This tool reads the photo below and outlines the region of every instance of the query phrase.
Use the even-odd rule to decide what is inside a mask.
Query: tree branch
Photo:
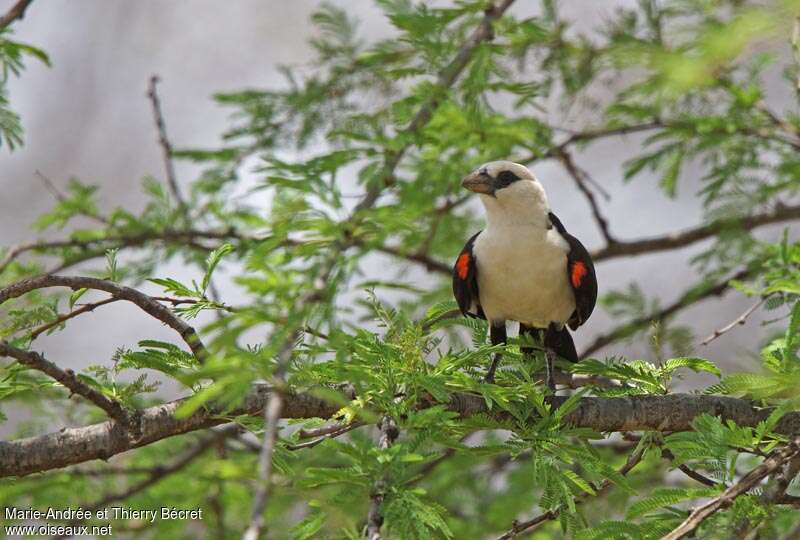
[[[31,331],[30,336],[31,341],[37,339],[42,333],[46,332],[70,319],[74,318],[82,314],[92,311],[98,307],[120,300],[120,298],[112,296],[111,297],[97,302],[88,303],[84,304],[79,308],[58,316],[56,319],[51,322],[42,325]]]
[[[24,18],[25,12],[33,0],[18,0],[0,19],[0,30],[1,30],[7,27],[13,22],[18,19],[20,20]]]
[[[53,287],[66,287],[76,290],[85,288],[104,291],[122,300],[132,302],[150,315],[159,320],[176,331],[188,346],[200,363],[204,362],[208,356],[207,350],[194,329],[153,298],[135,289],[117,284],[111,281],[95,278],[45,275],[18,282],[0,290],[0,304],[34,290]]]
[[[602,236],[608,245],[614,244],[616,241],[610,232],[608,221],[603,215],[600,209],[594,194],[587,184],[590,178],[589,174],[584,170],[577,166],[571,155],[566,149],[562,149],[558,158],[581,192],[589,204],[594,219],[600,231]]]
[[[176,175],[172,158],[173,150],[171,143],[167,135],[165,123],[157,90],[157,85],[160,79],[157,75],[152,75],[149,80],[147,95],[151,103],[156,128],[158,133],[159,143],[162,149],[165,170],[167,182],[171,192],[177,203],[181,209],[186,209],[186,204],[181,194]]]
[[[723,327],[715,330],[699,344],[703,345],[707,345],[724,334],[731,330],[738,325],[744,325],[746,322],[748,317],[754,312],[768,299],[764,297],[757,302],[740,315],[730,323]]]
[[[137,415],[129,412],[121,403],[106,396],[102,393],[81,381],[71,369],[63,370],[53,363],[44,358],[41,354],[16,348],[4,341],[0,341],[0,356],[14,358],[23,365],[41,372],[56,380],[73,393],[83,397],[107,413],[109,417],[115,420],[128,431],[128,435],[135,439],[141,434],[136,419]]]
[[[715,487],[719,484],[717,482],[703,475],[683,464],[677,467],[677,468],[687,476],[692,479],[700,483],[710,487]],[[675,457],[669,449],[663,448],[661,449],[662,457],[674,462]]]
[[[719,510],[730,506],[737,497],[746,493],[755,487],[765,478],[782,467],[787,462],[800,455],[800,439],[796,439],[783,448],[774,452],[760,465],[748,473],[738,482],[730,487],[721,495],[693,510],[684,522],[661,539],[664,540],[678,540],[691,533],[707,518]]]
[[[738,228],[748,231],[761,226],[800,219],[800,206],[779,205],[774,209],[767,212],[742,217],[716,221],[711,223],[674,233],[637,240],[627,241],[617,241],[592,253],[593,260],[597,262],[625,256],[633,256],[653,253],[685,247],[689,245],[712,237],[729,228]]]
[[[376,480],[370,495],[370,500],[365,537],[368,540],[380,540],[381,537],[380,532],[384,519],[382,512],[382,505],[385,497],[387,486],[387,479],[385,476]],[[395,422],[390,416],[385,416],[381,419],[380,426],[380,430],[379,449],[386,450],[391,447],[399,435],[399,431]]]
[[[136,441],[129,440],[124,429],[115,422],[108,422],[77,428],[66,428],[56,432],[12,441],[0,441],[0,477],[25,475],[98,459],[107,459],[112,456],[169,437],[227,423],[232,416],[261,414],[270,393],[268,385],[256,385],[243,401],[242,405],[232,410],[225,410],[210,404],[188,416],[179,418],[175,414],[184,399],[144,409],[140,415],[141,437]],[[575,427],[607,432],[626,431],[652,431],[671,432],[691,430],[691,422],[700,414],[709,414],[732,420],[741,426],[755,426],[769,416],[771,409],[754,407],[749,401],[730,397],[683,394],[653,396],[633,396],[609,398],[583,397],[575,409],[566,416],[565,422]],[[309,393],[289,393],[284,393],[282,418],[330,418],[340,409],[340,405],[328,402]],[[500,420],[506,417],[495,409],[489,410],[482,396],[468,394],[453,394],[447,408],[465,418],[478,414],[496,415]],[[777,422],[775,432],[787,435],[800,435],[800,412],[790,412]],[[553,407],[559,407],[568,397],[553,396]],[[423,407],[436,405],[433,401]]]

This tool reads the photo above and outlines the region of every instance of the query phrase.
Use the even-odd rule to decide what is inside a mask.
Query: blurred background
[[[146,91],[150,75],[161,76],[159,91],[169,137],[176,148],[214,146],[228,123],[228,112],[209,99],[216,92],[280,86],[279,64],[304,65],[311,57],[307,40],[314,35],[308,16],[320,4],[315,0],[218,2],[214,0],[129,2],[102,0],[47,0],[32,3],[24,19],[14,25],[15,39],[36,45],[50,54],[52,68],[31,60],[23,77],[10,81],[10,101],[24,121],[25,146],[9,154],[7,147],[0,148],[0,245],[7,246],[43,237],[30,228],[37,216],[51,208],[55,200],[40,175],[62,189],[71,176],[100,187],[100,200],[109,208],[118,205],[137,211],[142,207],[141,180],[146,174],[164,179],[163,161]],[[621,164],[641,142],[643,136],[631,135],[599,142],[575,157],[611,195],[600,203],[611,222],[611,232],[624,241],[698,225],[701,214],[696,192],[700,183],[689,166],[685,170],[676,199],[670,200],[654,187],[655,178],[639,178],[630,184],[623,183]],[[143,337],[173,339],[172,333],[122,301],[70,322],[66,331],[41,338],[36,345],[61,366],[77,368],[108,361],[117,346],[133,346]],[[698,278],[688,261],[704,247],[702,243],[686,249],[601,263],[597,268],[601,293],[637,282],[648,295],[658,295],[666,305]],[[585,201],[561,167],[551,161],[533,167],[548,192],[552,208],[590,250],[602,243]],[[715,361],[726,372],[755,366],[750,353],[769,331],[756,313],[742,330],[735,330],[697,352]],[[681,313],[679,320],[693,326],[697,341],[741,314],[753,301],[734,291],[721,299],[713,298]],[[567,0],[561,2],[562,13],[586,30],[619,7],[634,2]],[[361,34],[368,39],[387,37],[391,28],[370,0],[332,2],[359,14]],[[601,310],[575,335],[579,350],[615,322]],[[572,129],[581,129],[591,122],[590,108],[566,111],[556,110],[546,112]],[[779,111],[789,100],[787,84],[782,84],[776,71],[768,102]],[[616,343],[600,353],[647,357],[647,345]],[[178,161],[177,179],[185,184],[198,174],[198,167]],[[172,266],[161,275],[196,278],[196,273]],[[759,228],[754,235],[777,238],[784,226]],[[220,281],[222,299],[235,304],[236,292]],[[699,375],[684,383],[688,389],[710,382]],[[521,2],[511,10],[521,15],[536,8]],[[414,268],[423,287],[427,280],[441,279]],[[459,211],[483,212],[476,200]],[[69,231],[46,233],[48,240],[67,236]],[[1,0],[0,10],[5,11],[13,2]]]

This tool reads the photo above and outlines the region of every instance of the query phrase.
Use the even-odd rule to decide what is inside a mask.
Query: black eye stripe
[[[497,178],[497,182],[498,186],[503,187],[507,186],[516,181],[521,180],[516,174],[509,170],[503,170],[498,174]]]

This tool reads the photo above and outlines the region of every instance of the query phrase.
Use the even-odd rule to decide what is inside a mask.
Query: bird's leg
[[[554,393],[556,389],[554,374],[554,364],[557,354],[553,346],[553,339],[557,334],[554,326],[552,323],[545,332],[543,341],[545,352],[546,382],[547,387]]]
[[[556,388],[554,376],[554,363],[556,356],[555,351],[549,347],[545,347],[545,352],[546,376],[546,384],[549,389],[555,394]]]
[[[490,328],[490,341],[492,345],[505,344],[507,343],[507,335],[505,323],[504,321],[500,323],[491,323]],[[490,383],[494,383],[495,372],[499,363],[502,358],[502,353],[496,352],[493,356],[491,365],[485,377],[484,382]]]

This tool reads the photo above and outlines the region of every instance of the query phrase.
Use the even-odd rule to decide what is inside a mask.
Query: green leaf
[[[221,246],[210,253],[207,259],[207,268],[203,278],[201,287],[202,295],[205,295],[206,292],[211,279],[212,273],[223,257],[234,250],[234,247],[230,244],[225,243]]]
[[[709,360],[697,357],[680,357],[676,358],[670,359],[664,363],[662,368],[665,373],[671,373],[677,369],[683,367],[688,368],[696,372],[705,372],[710,373],[718,377],[722,376],[720,370],[711,362]]]

